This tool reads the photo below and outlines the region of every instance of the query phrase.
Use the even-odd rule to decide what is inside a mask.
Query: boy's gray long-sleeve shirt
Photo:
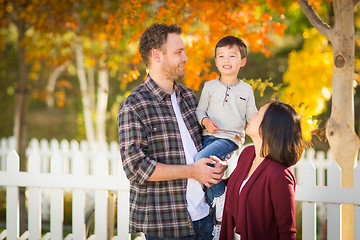
[[[238,83],[231,85],[227,85],[221,82],[219,78],[205,83],[196,112],[199,123],[202,125],[202,120],[206,117],[216,122],[219,130],[214,134],[210,134],[204,127],[203,131],[203,135],[212,135],[219,138],[229,139],[239,145],[243,144],[245,139],[245,134],[244,130],[246,122],[249,122],[257,111],[253,91],[251,86],[240,79]],[[235,138],[236,135],[241,136],[241,141]]]

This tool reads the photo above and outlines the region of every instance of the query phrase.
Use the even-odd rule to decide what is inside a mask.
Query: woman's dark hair
[[[182,29],[176,25],[157,24],[153,24],[144,31],[140,39],[139,46],[139,51],[145,64],[148,67],[150,63],[150,53],[152,49],[156,49],[163,50],[163,47],[167,40],[168,34],[173,33],[180,34],[182,33]]]
[[[215,51],[215,58],[216,56],[216,52],[217,48],[221,47],[225,47],[228,46],[229,48],[235,46],[237,46],[239,49],[241,55],[241,59],[245,58],[247,54],[247,47],[243,40],[239,38],[232,36],[227,36],[223,38],[216,44]]]
[[[297,163],[299,159],[300,159],[304,149],[304,142],[302,138],[302,133],[300,120],[302,119],[290,105],[277,101],[273,101],[269,106],[265,113],[262,121],[260,125],[259,133],[263,141],[261,148],[261,156],[266,157],[274,161],[279,162],[287,166],[291,166]]]

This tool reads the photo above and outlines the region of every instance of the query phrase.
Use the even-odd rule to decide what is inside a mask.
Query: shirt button
[[[156,132],[157,130],[156,126],[154,129],[153,127],[153,131]]]

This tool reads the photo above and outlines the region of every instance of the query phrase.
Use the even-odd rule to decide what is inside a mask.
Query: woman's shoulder
[[[271,177],[271,178],[278,179],[287,179],[291,181],[295,181],[295,178],[293,172],[292,167],[285,166],[285,165],[278,162],[273,161],[269,159],[268,160],[269,162],[268,167],[268,171],[267,171]]]
[[[250,154],[255,153],[255,147],[252,143],[252,145],[245,146],[242,151],[241,154]]]

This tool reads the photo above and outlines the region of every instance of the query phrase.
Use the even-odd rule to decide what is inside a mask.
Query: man
[[[209,214],[209,207],[205,201],[203,185],[210,186],[220,181],[226,168],[226,164],[216,159],[202,159],[194,163],[193,157],[201,148],[201,130],[195,115],[195,110],[198,102],[193,91],[175,82],[185,76],[184,65],[188,59],[184,51],[185,47],[180,35],[183,30],[175,25],[155,24],[145,30],[140,39],[139,51],[148,69],[149,74],[144,82],[127,97],[119,111],[118,120],[120,151],[124,169],[130,182],[130,233],[143,232],[148,240],[159,239],[212,239],[212,223]],[[215,168],[209,167],[207,163],[215,164]]]

